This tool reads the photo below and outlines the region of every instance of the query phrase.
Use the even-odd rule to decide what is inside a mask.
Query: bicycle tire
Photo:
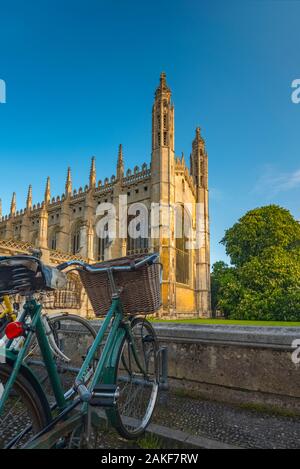
[[[30,382],[23,373],[21,368],[3,411],[2,416],[0,416],[0,449],[9,447],[13,440],[23,432],[26,428],[33,427],[22,438],[15,442],[11,449],[21,448],[26,442],[45,427],[49,422],[49,418],[38,393]],[[12,366],[7,363],[0,365],[0,383],[5,384],[12,372]],[[14,407],[10,408],[8,404],[13,403],[18,395],[20,399],[14,403]],[[20,410],[20,415],[15,413]],[[7,414],[7,421],[4,419]],[[15,421],[12,419],[15,414]],[[23,406],[19,405],[22,401]]]
[[[65,393],[73,386],[75,377],[81,366],[85,355],[96,336],[96,332],[92,325],[84,318],[72,314],[64,313],[60,315],[50,316],[48,319],[56,344],[71,360],[69,364],[65,362],[59,357],[54,357]],[[26,360],[28,365],[35,371],[47,392],[48,398],[51,403],[54,402],[54,398],[47,374],[36,342],[36,338],[34,338],[35,342],[31,346],[31,352]],[[70,322],[80,326],[80,331],[77,327],[78,336],[74,342],[72,327],[71,330],[61,327],[61,322]],[[70,345],[73,351],[65,350]],[[79,350],[72,347],[75,342]],[[55,327],[59,323],[59,328]]]
[[[0,339],[4,337],[6,328],[9,323],[9,321],[5,318],[6,319],[1,319],[0,322]]]
[[[125,356],[131,348],[130,338],[125,335],[120,346],[115,369],[114,384],[118,386],[120,394],[114,406],[106,411],[109,420],[120,435],[128,440],[136,439],[143,435],[150,422],[154,412],[158,396],[159,383],[158,342],[156,334],[151,324],[143,318],[134,318],[131,322],[131,328],[134,334],[138,327],[142,328],[146,333],[140,345],[144,345],[148,343],[152,349],[151,356],[151,363],[147,363],[144,357],[139,356],[139,359],[145,360],[142,366],[146,366],[147,370],[152,376],[143,388],[142,387],[145,382],[142,378],[135,358],[135,370],[129,370],[128,371],[129,354]],[[125,400],[127,398],[132,400],[137,394],[140,379],[140,390],[144,389],[149,385],[149,401],[141,410],[140,416],[138,413],[136,401],[131,408]],[[122,389],[122,383],[126,382],[130,371],[132,375],[129,387],[125,393],[125,385]],[[136,344],[138,353],[140,354],[139,344]],[[152,363],[153,370],[148,369]]]

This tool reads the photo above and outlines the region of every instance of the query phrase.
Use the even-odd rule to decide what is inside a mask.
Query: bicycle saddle
[[[49,290],[53,290],[65,287],[67,282],[66,275],[55,268],[43,264],[38,258],[32,256],[18,255],[20,256],[0,257],[0,296],[6,294],[13,294],[17,293],[22,294],[28,294],[38,291]]]

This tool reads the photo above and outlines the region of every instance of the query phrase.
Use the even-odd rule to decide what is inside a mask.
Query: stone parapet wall
[[[293,351],[292,344],[294,339],[300,338],[300,328],[293,328],[240,326],[207,326],[172,324],[173,325],[157,324],[156,329],[162,344],[168,345],[169,361],[169,377],[171,386],[206,398],[241,404],[249,404],[273,406],[283,409],[288,409],[300,415],[300,365],[293,363],[292,358]]]
[[[300,338],[300,328],[221,326],[154,323],[161,344],[168,347],[169,382],[171,389],[194,396],[237,404],[247,404],[259,406],[270,406],[300,414],[300,364],[294,364],[292,360],[292,354],[294,350],[291,345],[294,339]],[[93,321],[96,327],[100,326],[100,321]]]

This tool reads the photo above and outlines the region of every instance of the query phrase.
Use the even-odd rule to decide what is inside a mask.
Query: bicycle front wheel
[[[134,439],[140,437],[144,432],[149,424],[153,414],[158,395],[159,380],[158,357],[158,344],[155,332],[151,324],[146,320],[142,318],[134,318],[131,323],[131,328],[133,341],[126,335],[120,348],[118,361],[116,371],[115,383],[119,389],[119,396],[113,410],[108,411],[109,417],[113,425],[119,433],[119,434],[127,439]]]

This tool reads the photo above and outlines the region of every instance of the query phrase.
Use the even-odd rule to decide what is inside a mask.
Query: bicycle
[[[74,378],[79,371],[88,350],[95,339],[96,335],[96,331],[89,321],[79,316],[64,312],[51,315],[43,314],[42,317],[43,324],[62,384],[65,392],[72,386]],[[35,335],[29,347],[29,351],[25,359],[25,363],[38,375],[39,380],[47,394],[48,400],[55,401],[52,391],[51,385]],[[76,344],[76,349],[73,344],[73,331],[74,329],[79,340]]]
[[[96,337],[96,331],[88,320],[79,316],[65,312],[52,314],[51,316],[43,314],[41,319],[58,369],[65,388],[66,389],[74,374],[79,371],[82,357],[84,357],[87,350]],[[18,320],[20,316],[20,304],[15,302],[12,303],[8,295],[3,296],[4,309],[0,315],[0,347],[4,347],[8,341],[5,332],[7,325]],[[45,388],[48,379],[40,353],[38,344],[34,336],[28,351],[28,353],[24,360],[35,372],[39,374],[39,378]],[[79,337],[84,335],[85,339],[77,349],[75,354],[74,349],[71,345],[68,336],[68,330],[75,328]],[[20,337],[19,342],[15,343],[15,347],[18,351],[22,346],[24,341],[24,337]],[[50,386],[46,390],[51,393]]]
[[[154,329],[144,316],[138,318],[132,302],[133,316],[128,311],[128,303],[120,285],[116,285],[114,277],[128,275],[132,282],[128,296],[141,277],[144,282],[144,295],[148,300],[144,312],[156,310],[160,303],[160,266],[157,253],[146,256],[137,256],[126,261],[118,260],[116,264],[104,263],[93,267],[81,262],[71,261],[55,268],[46,267],[38,258],[23,256],[0,258],[0,272],[4,270],[6,288],[0,294],[26,294],[26,302],[19,321],[8,325],[6,330],[9,340],[4,350],[5,364],[0,365],[0,446],[8,449],[21,447],[32,448],[79,447],[92,441],[93,431],[101,428],[103,416],[99,409],[103,407],[107,419],[124,438],[131,439],[141,436],[149,424],[157,401],[160,373],[160,351]],[[110,293],[111,305],[96,337],[89,349],[72,387],[67,392],[63,388],[42,319],[42,306],[34,297],[35,291],[50,290],[63,286],[67,277],[62,271],[69,268],[79,272],[94,307],[99,303],[98,292],[102,291],[93,280],[107,275],[106,286]],[[24,361],[34,334],[37,339],[56,402],[50,407],[46,394],[39,380]],[[13,342],[19,337],[24,337],[24,344],[16,354]],[[137,305],[142,304],[136,294]],[[151,273],[148,284],[145,279]]]
[[[82,347],[86,346],[87,349],[96,336],[96,332],[88,320],[77,315],[71,314],[67,312],[62,312],[49,315],[43,313],[42,319],[45,330],[48,337],[50,347],[58,365],[59,372],[64,374],[78,372],[80,367],[78,369],[78,359],[75,359],[74,354],[68,348],[68,342],[65,338],[67,328],[62,324],[75,325],[77,330],[78,336],[85,335],[86,339]],[[0,303],[4,304],[3,310],[0,314],[0,347],[4,347],[8,340],[5,335],[5,329],[9,323],[17,321],[20,317],[21,312],[20,303],[15,300],[12,302],[8,295],[4,295],[0,300]],[[33,340],[26,358],[26,362],[30,367],[41,368],[43,367],[36,340]],[[40,249],[31,249],[31,256],[37,259],[41,259],[42,253]],[[22,346],[23,340],[19,340],[18,349]],[[79,355],[83,356],[85,352],[78,350]],[[45,378],[42,378],[43,384],[45,383]],[[45,299],[48,300],[48,294]],[[42,302],[44,298],[41,296]]]

